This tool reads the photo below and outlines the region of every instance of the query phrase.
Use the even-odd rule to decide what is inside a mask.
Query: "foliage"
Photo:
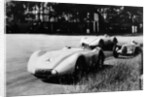
[[[92,23],[96,22],[94,18],[94,14],[97,13],[98,15],[98,23],[100,24],[96,25],[100,28],[100,30],[105,32],[114,29],[131,29],[132,24],[133,25],[137,25],[139,27],[140,24],[143,24],[143,8],[141,7],[118,6],[98,5],[75,4],[55,3],[41,2],[37,2],[17,1],[8,1],[10,2],[6,2],[6,20],[7,26],[8,24],[13,22],[15,24],[19,26],[18,22],[24,23],[28,22],[33,23],[40,23],[40,27],[44,23],[46,23],[46,27],[44,27],[41,29],[50,28],[50,31],[55,32],[54,29],[61,31],[65,29],[64,33],[65,32],[71,33],[75,31],[70,29],[74,28],[73,27],[80,30],[79,34],[81,30],[81,34],[82,33],[86,31],[86,29],[90,29],[92,32],[94,28],[91,28],[95,25]],[[67,29],[65,26],[69,27]],[[60,22],[60,26],[58,25]],[[71,25],[73,26],[69,26],[67,25]],[[56,24],[51,24],[54,23]]]

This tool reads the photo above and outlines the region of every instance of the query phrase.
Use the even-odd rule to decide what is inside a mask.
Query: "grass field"
[[[39,95],[44,95],[55,94],[66,93],[87,92],[92,92],[113,91],[118,91],[135,90],[139,90],[140,88],[139,76],[139,71],[141,63],[141,55],[135,56],[137,57],[121,58],[117,58],[119,59],[112,58],[108,60],[105,61],[104,69],[98,70],[92,71],[85,76],[78,82],[75,84],[69,84],[47,83],[41,81],[33,76],[27,72],[26,68],[28,60],[31,54],[35,51],[41,49],[51,50],[55,50],[63,48],[65,46],[79,47],[79,43],[80,39],[85,36],[67,36],[45,35],[33,35],[15,34],[13,35],[9,34],[7,35],[6,36],[6,84],[7,94],[8,96]],[[143,36],[117,36],[119,42],[124,43],[130,42],[131,40],[135,40],[142,43],[143,41]],[[91,37],[96,37],[94,36],[88,36]]]

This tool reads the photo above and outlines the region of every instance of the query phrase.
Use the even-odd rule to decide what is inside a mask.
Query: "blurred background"
[[[143,34],[143,7],[118,6],[96,5],[77,4],[59,3],[40,2],[18,1],[7,1],[5,5],[5,21],[6,26],[5,24],[6,29],[4,33],[9,34],[21,33],[26,34],[55,34],[76,35],[97,35],[108,34],[112,35],[117,34]]]

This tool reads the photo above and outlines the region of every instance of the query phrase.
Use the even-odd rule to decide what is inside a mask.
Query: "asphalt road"
[[[7,64],[11,65],[11,71],[7,71],[7,95],[10,96],[21,96],[26,95],[24,96],[31,95],[39,95],[58,94],[65,93],[67,92],[66,87],[73,88],[73,86],[68,84],[67,86],[67,84],[53,83],[48,83],[44,82],[39,79],[38,79],[26,71],[26,66],[28,61],[27,57],[26,59],[20,59],[12,61],[9,61]],[[112,52],[106,52],[108,55]],[[112,57],[109,58],[113,59]]]
[[[35,37],[34,35],[7,35],[6,38],[6,85],[7,97],[14,96],[40,95],[57,94],[67,93],[66,87],[69,88],[73,88],[73,86],[68,84],[52,83],[47,83],[40,80],[35,77],[29,73],[27,72],[26,68],[28,60],[33,51],[37,50],[38,49],[50,49],[48,50],[58,49],[62,48],[65,45],[70,45],[71,43],[71,46],[78,47],[78,44],[81,37],[75,36],[77,37],[73,37],[61,36],[57,37],[57,41],[56,38],[56,36],[40,36],[40,35]],[[106,65],[107,63],[111,63],[111,65],[117,61],[122,61],[122,59],[114,59],[112,56],[112,52],[109,52],[105,51],[106,56],[108,56],[110,57],[106,59],[109,61],[105,61]],[[61,39],[62,41],[58,40]],[[52,45],[53,43],[53,47]]]

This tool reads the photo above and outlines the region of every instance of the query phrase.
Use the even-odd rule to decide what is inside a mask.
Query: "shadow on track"
[[[117,58],[120,59],[130,59],[135,57],[136,56],[127,55],[125,56],[121,55]]]

